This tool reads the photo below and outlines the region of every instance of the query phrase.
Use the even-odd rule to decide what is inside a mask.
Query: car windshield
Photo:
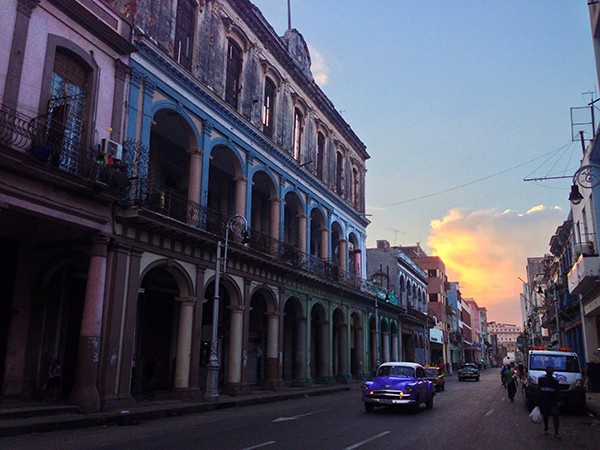
[[[381,366],[378,371],[378,376],[385,376],[408,377],[415,377],[415,372],[414,368],[405,366]]]
[[[469,365],[465,365],[461,367],[460,370],[467,370],[469,371],[476,370],[475,366]]]
[[[580,368],[578,360],[576,356],[566,355],[555,355],[542,354],[538,355],[531,355],[529,363],[529,370],[545,370],[547,366],[552,366],[555,371],[566,372],[572,372],[576,373],[580,372]]]
[[[432,377],[437,377],[438,373],[438,369],[437,368],[433,369],[430,369],[426,368],[425,371],[426,375]]]

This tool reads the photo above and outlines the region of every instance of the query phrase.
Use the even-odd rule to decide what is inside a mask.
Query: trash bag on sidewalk
[[[531,412],[529,415],[530,420],[534,423],[538,423],[538,424],[542,422],[542,416],[540,410],[538,406],[536,406]]]

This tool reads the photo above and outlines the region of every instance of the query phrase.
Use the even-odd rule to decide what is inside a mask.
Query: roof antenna
[[[288,14],[288,30],[291,30],[291,10],[290,1],[292,0],[287,0]]]

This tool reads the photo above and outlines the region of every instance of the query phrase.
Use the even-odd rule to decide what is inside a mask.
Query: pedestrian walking
[[[537,404],[539,407],[542,415],[544,426],[543,434],[548,435],[549,416],[553,416],[554,434],[555,438],[560,439],[559,430],[559,399],[560,387],[558,382],[553,376],[554,369],[551,365],[546,368],[546,375],[538,379],[537,398]]]
[[[517,391],[517,381],[518,377],[515,372],[514,367],[514,363],[510,363],[508,368],[503,375],[503,379],[505,383],[507,390],[508,396],[511,402],[514,401],[514,398]]]

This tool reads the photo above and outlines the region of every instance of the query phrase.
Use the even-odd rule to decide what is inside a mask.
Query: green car
[[[463,364],[458,370],[458,380],[463,381],[469,379],[474,379],[475,381],[479,381],[480,376],[478,368],[475,364]]]

